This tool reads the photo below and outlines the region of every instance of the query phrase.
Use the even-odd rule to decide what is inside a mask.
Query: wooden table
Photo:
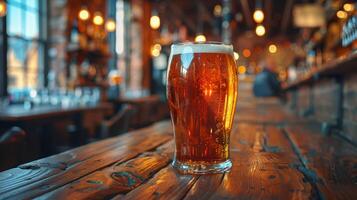
[[[36,106],[30,109],[25,109],[23,105],[11,105],[4,108],[0,108],[0,123],[9,123],[13,122],[17,123],[25,121],[30,121],[44,119],[66,115],[73,115],[73,114],[96,110],[111,109],[111,105],[103,103],[103,104],[80,106],[65,107],[57,106],[46,105],[42,106]]]
[[[86,139],[83,129],[83,118],[86,113],[94,111],[112,112],[112,105],[107,103],[100,103],[102,104],[93,105],[65,107],[48,105],[40,106],[36,106],[30,109],[25,109],[23,105],[12,105],[0,108],[0,128],[4,130],[16,126],[22,128],[28,134],[27,141],[27,149],[28,149],[26,157],[29,159],[34,159],[44,155],[50,155],[53,151],[53,136],[51,135],[54,123],[55,123],[64,119],[70,119],[76,128],[76,134],[74,140],[75,145],[83,144]]]
[[[204,175],[181,175],[170,166],[174,148],[172,128],[169,121],[163,121],[149,127],[85,146],[50,157],[35,161],[0,173],[0,199],[25,199],[29,198],[46,199],[357,199],[357,151],[355,147],[336,136],[324,136],[314,129],[316,124],[310,121],[297,119],[286,112],[277,103],[266,101],[243,102],[239,107],[231,137],[231,156],[233,163],[231,171],[224,174]]]

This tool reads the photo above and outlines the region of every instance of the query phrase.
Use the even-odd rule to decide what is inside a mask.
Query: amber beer
[[[175,136],[175,142],[176,146],[173,166],[180,171],[184,173],[218,173],[226,171],[230,169],[232,164],[229,158],[229,141],[236,104],[237,94],[237,75],[236,66],[233,55],[233,49],[231,45],[226,45],[219,43],[184,43],[180,44],[172,45],[167,77],[167,94]]]

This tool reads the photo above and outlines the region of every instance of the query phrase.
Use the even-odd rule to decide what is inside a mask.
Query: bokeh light
[[[201,34],[198,34],[195,38],[195,42],[205,42],[206,40],[206,39],[205,35]]]
[[[257,35],[260,36],[261,36],[265,35],[265,31],[266,33],[265,28],[263,25],[259,25],[255,28],[257,29],[255,30]]]
[[[243,53],[243,56],[247,58],[251,56],[251,51],[248,49],[244,49],[242,53]]]
[[[264,14],[262,10],[255,10],[253,16],[253,18],[256,23],[260,23],[263,22],[264,18]]]
[[[275,53],[277,52],[277,46],[274,44],[270,44],[272,45],[269,45],[268,49],[270,53],[274,54]]]
[[[214,6],[213,14],[217,17],[222,15],[222,9],[221,5],[218,4]]]
[[[246,72],[247,71],[245,66],[244,65],[240,65],[238,68],[238,73],[241,74],[245,74]]]
[[[110,32],[111,32],[115,31],[116,25],[114,20],[112,19],[108,19],[105,26],[107,31]]]
[[[150,22],[150,27],[153,29],[158,29],[160,26],[160,20],[159,16],[155,15],[153,15],[152,17],[151,15]]]
[[[96,25],[102,25],[104,22],[104,20],[102,16],[98,11],[97,14],[96,12],[93,18],[93,23]]]
[[[85,8],[82,8],[79,12],[78,16],[81,20],[85,20],[84,21],[89,19],[90,15],[89,11]]]
[[[0,17],[2,17],[6,15],[7,10],[6,6],[6,2],[4,1],[0,1]]]
[[[347,12],[340,10],[336,13],[336,16],[341,19],[346,19],[348,16]]]
[[[347,12],[352,12],[354,9],[354,4],[350,3],[346,3],[343,5],[343,9]]]

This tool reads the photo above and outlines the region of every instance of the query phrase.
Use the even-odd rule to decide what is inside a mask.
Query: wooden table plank
[[[158,171],[169,164],[173,155],[174,146],[173,139],[171,141],[159,147],[153,152],[146,152],[140,156],[118,165],[117,163],[102,170],[97,171],[86,176],[72,183],[68,184],[49,193],[43,195],[35,199],[63,199],[61,200],[70,199],[107,199],[115,195],[127,193],[137,187],[150,178]]]
[[[298,117],[293,115],[283,108],[281,107],[284,105],[268,105],[270,104],[264,105],[252,103],[251,103],[242,106],[238,106],[236,112],[236,116],[234,121],[237,123],[244,123],[267,124],[271,124],[276,125],[289,123],[290,124],[303,123],[307,123],[308,121],[307,119],[301,118]]]
[[[0,185],[3,187],[0,187],[0,194],[29,184],[49,177],[54,175],[73,166],[78,163],[109,150],[125,145],[129,144],[135,138],[141,138],[146,137],[145,134],[149,134],[156,131],[161,129],[155,129],[152,127],[144,129],[138,131],[134,131],[124,135],[114,138],[109,139],[96,143],[89,144],[84,146],[49,157],[34,161],[6,171],[0,173]]]
[[[262,125],[242,123],[238,123],[232,131],[231,142],[231,151],[250,152],[269,152],[276,153],[283,152],[291,154],[295,154],[291,147],[289,142],[281,131],[281,130],[273,126]]]
[[[232,149],[231,154],[233,165],[231,171],[223,175],[221,174],[205,176],[200,177],[186,196],[185,199],[257,199],[306,199],[312,196],[312,189],[310,184],[303,181],[304,175],[292,166],[299,163],[298,157],[296,156],[287,139],[280,129],[272,126],[266,126],[242,123],[237,125],[233,130],[231,139]]]
[[[199,176],[189,175],[185,175],[179,174],[175,169],[174,170],[171,165],[161,170],[151,179],[146,183],[142,185],[136,189],[128,193],[123,199],[164,199],[175,200],[182,199],[191,188],[196,181]]]
[[[26,109],[21,105],[15,105],[0,109],[0,122],[13,122],[24,121],[29,120],[30,121],[42,119],[47,119],[51,117],[61,116],[66,115],[71,115],[77,113],[89,111],[104,110],[111,110],[113,105],[106,103],[102,103],[97,105],[77,106],[70,107],[52,106],[38,106],[31,109]]]
[[[232,170],[224,176],[221,183],[214,193],[210,197],[210,199],[308,199],[311,195],[311,185],[303,181],[303,175],[295,169],[290,167],[290,164],[296,159],[286,154],[262,152],[256,153],[244,153],[234,152],[232,155],[232,160],[234,164]],[[200,190],[204,190],[204,188],[200,188]]]
[[[304,168],[302,170],[310,181],[314,183],[315,187],[317,187],[321,199],[357,199],[357,193],[355,192],[357,189],[357,172],[356,168],[357,164],[357,148],[335,136],[324,136],[315,129],[303,128],[295,126],[289,126],[286,130],[287,135],[293,144],[301,159],[304,163]]]
[[[14,178],[13,180],[15,187],[7,187],[9,174],[13,176],[14,174],[6,172],[0,174],[0,177],[3,177],[0,185],[4,188],[0,194],[0,198],[16,197],[17,198],[25,197],[27,198],[37,196],[57,188],[65,184],[81,177],[115,162],[122,161],[122,162],[132,158],[143,152],[151,149],[173,138],[172,137],[171,132],[167,132],[167,129],[155,131],[155,127],[149,131],[145,132],[138,131],[136,135],[132,135],[126,140],[129,140],[127,144],[121,144],[102,153],[91,156],[81,162],[72,165],[61,170],[55,170],[53,173],[48,173],[48,170],[52,171],[51,167],[44,166],[23,168],[23,170],[35,170],[31,174],[31,176],[24,179]],[[31,177],[38,181],[28,180]],[[67,155],[71,155],[71,151],[69,151]],[[56,155],[52,158],[56,161]],[[119,142],[120,137],[116,138]],[[45,174],[41,171],[47,172]],[[96,144],[101,144],[100,142]]]

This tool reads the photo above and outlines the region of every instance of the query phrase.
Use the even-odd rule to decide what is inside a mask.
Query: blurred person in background
[[[255,96],[258,97],[266,97],[277,96],[281,97],[282,95],[280,82],[277,75],[275,71],[276,65],[275,61],[272,57],[268,57],[263,65],[263,71],[256,75],[255,80],[253,86],[253,91]]]

